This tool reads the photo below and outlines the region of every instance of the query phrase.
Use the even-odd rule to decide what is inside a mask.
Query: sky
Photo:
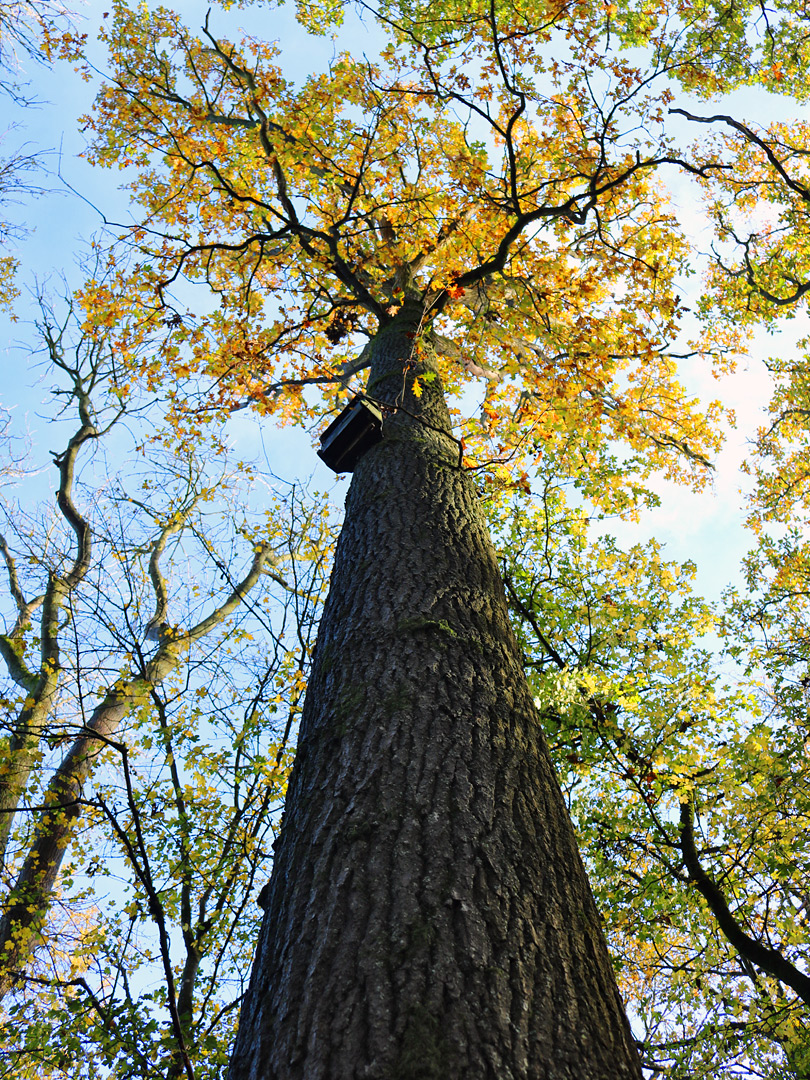
[[[30,354],[32,306],[28,293],[37,281],[59,291],[59,278],[81,281],[80,262],[89,255],[91,236],[107,221],[130,221],[125,195],[118,191],[119,174],[94,170],[80,156],[87,140],[78,118],[91,106],[95,86],[63,67],[51,71],[27,65],[40,106],[13,110],[8,121],[20,125],[6,135],[2,147],[6,153],[18,146],[48,149],[48,194],[12,208],[12,215],[31,230],[18,244],[16,253],[22,264],[20,283],[24,290],[19,322],[0,319],[3,373],[0,401],[15,408],[17,426],[28,428],[35,446],[48,442],[47,421],[40,408],[47,391],[41,367]],[[717,397],[736,412],[737,422],[716,462],[712,485],[700,494],[664,481],[657,482],[662,506],[646,513],[638,524],[611,521],[604,527],[628,544],[654,535],[664,543],[667,558],[692,559],[698,566],[698,588],[713,600],[737,574],[736,567],[752,540],[743,527],[745,482],[739,467],[759,423],[770,389],[762,359],[770,352],[793,349],[795,336],[807,327],[798,320],[788,325],[780,340],[759,336],[735,374],[716,380],[704,365],[694,364],[684,372],[687,388],[705,400]],[[331,487],[335,479],[315,456],[311,437],[300,431],[281,431],[242,412],[232,421],[231,432],[241,454],[264,462],[284,479],[309,478],[321,490]],[[277,11],[256,5],[230,14],[228,22],[247,25],[251,33],[281,39],[284,70],[292,75],[325,66],[337,46],[329,37],[307,38],[295,22],[294,11],[288,4]],[[675,185],[675,199],[681,219],[699,236],[703,225],[693,191],[685,182]],[[369,29],[355,19],[347,30],[353,50],[375,51],[375,39]],[[94,36],[105,6],[93,0],[80,11],[91,40]],[[749,97],[740,104],[747,115],[762,113],[769,119],[775,107],[773,99]],[[206,6],[186,4],[190,22],[203,22]],[[96,45],[90,54],[103,71],[104,56]],[[345,482],[335,487],[335,498],[341,502]],[[699,276],[691,279],[690,291],[699,288]]]

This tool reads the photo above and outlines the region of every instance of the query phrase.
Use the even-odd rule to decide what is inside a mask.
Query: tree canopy
[[[611,467],[610,442],[623,441],[641,472],[656,465],[701,479],[706,455],[717,447],[718,411],[703,414],[678,385],[672,353],[682,304],[674,281],[686,268],[688,247],[657,186],[655,168],[681,160],[685,169],[707,176],[721,167],[712,160],[693,164],[666,145],[661,128],[669,88],[654,92],[616,59],[601,64],[604,100],[595,99],[583,58],[541,65],[540,52],[557,28],[524,26],[519,33],[494,10],[477,21],[411,27],[376,63],[346,54],[298,88],[278,69],[274,46],[253,38],[236,45],[187,31],[176,14],[117,8],[106,35],[117,75],[102,91],[89,125],[96,131],[92,160],[131,168],[131,195],[142,204],[148,226],[127,237],[133,248],[120,293],[164,322],[167,306],[175,322],[151,368],[175,357],[174,371],[202,371],[211,379],[211,405],[246,404],[280,415],[313,410],[301,387],[318,384],[329,402],[368,362],[356,345],[392,319],[406,299],[420,298],[448,393],[457,397],[474,377],[487,379],[484,429],[477,418],[460,431],[476,459],[532,460],[538,446],[566,444],[568,431],[583,432],[583,483]],[[214,312],[193,318],[174,295],[182,281],[207,283],[220,299]],[[626,136],[629,128],[644,130],[641,149]],[[702,346],[722,363],[723,342]]]

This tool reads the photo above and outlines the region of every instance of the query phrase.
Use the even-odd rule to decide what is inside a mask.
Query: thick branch
[[[17,609],[18,615],[10,635],[13,639],[24,630],[29,623],[31,614],[43,603],[44,596],[36,597],[30,601],[26,601],[19,582],[15,560],[4,536],[0,535],[0,552],[6,565],[10,593]]]
[[[793,179],[788,173],[768,142],[759,136],[747,126],[727,115],[719,114],[708,117],[697,116],[679,108],[669,110],[670,114],[678,114],[693,122],[705,124],[723,123],[742,134],[747,141],[759,147],[765,154],[788,188],[805,201],[810,201],[810,188]],[[789,147],[795,153],[806,155],[809,151],[799,148]]]
[[[28,693],[36,691],[37,677],[25,664],[21,651],[18,651],[12,638],[6,635],[0,635],[0,653],[6,665],[9,675],[15,683]]]
[[[73,500],[76,463],[79,452],[85,442],[98,437],[98,431],[91,422],[89,397],[77,371],[72,370],[73,392],[78,403],[81,425],[71,438],[64,452],[53,457],[61,475],[56,495],[60,511],[74,533],[76,548],[70,567],[63,575],[51,570],[43,598],[40,622],[40,648],[39,669],[35,676],[23,663],[21,651],[7,640],[0,645],[0,649],[12,678],[26,688],[27,696],[8,741],[5,768],[0,776],[0,865],[3,865],[14,812],[28,784],[39,744],[59,682],[61,666],[59,636],[62,613],[70,593],[86,575],[92,555],[92,536],[89,523],[77,508]],[[32,604],[19,606],[22,594],[17,584],[15,597],[19,613],[17,626],[21,628]],[[15,588],[14,562],[6,559],[13,596]],[[57,346],[49,339],[52,357]],[[59,366],[67,368],[60,359]]]
[[[685,865],[698,890],[702,894],[714,916],[722,933],[743,958],[790,987],[806,1004],[810,1005],[810,978],[788,961],[782,953],[763,945],[745,932],[729,908],[724,895],[716,883],[701,865],[695,844],[694,831],[694,810],[691,800],[682,800],[680,806],[680,827],[681,849]]]

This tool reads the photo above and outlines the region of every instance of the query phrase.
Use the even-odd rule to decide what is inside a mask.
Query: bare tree
[[[49,364],[62,378],[61,424],[73,420],[62,449],[52,454],[59,480],[53,504],[45,513],[28,511],[6,499],[0,550],[6,569],[6,624],[0,642],[8,682],[0,792],[3,906],[0,922],[0,994],[10,996],[8,1019],[29,1008],[35,1018],[51,1015],[49,1043],[58,1057],[68,1032],[86,1046],[87,1060],[110,1065],[123,1055],[135,1054],[148,1075],[195,1077],[195,1062],[228,1019],[239,996],[238,955],[257,866],[266,858],[290,762],[290,749],[309,665],[310,639],[329,561],[331,520],[293,488],[260,515],[239,502],[251,470],[234,477],[222,455],[186,445],[175,451],[142,442],[147,417],[159,417],[159,403],[134,405],[116,384],[114,356],[100,343],[78,333],[71,310],[58,325],[48,312],[41,325]],[[124,1031],[115,1012],[139,1010],[129,981],[147,949],[163,984],[162,1010]],[[97,904],[93,881],[115,873],[127,879],[131,907],[120,893]],[[124,458],[123,475],[111,476],[111,460]],[[45,1076],[55,1062],[37,1059],[37,1070]],[[18,1045],[8,1060],[30,1060]],[[18,1024],[6,1028],[9,1047]],[[118,972],[111,984],[102,968]]]

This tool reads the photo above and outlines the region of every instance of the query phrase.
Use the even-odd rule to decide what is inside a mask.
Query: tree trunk
[[[598,917],[534,708],[508,618],[498,567],[469,476],[461,469],[440,384],[428,352],[416,362],[418,313],[403,312],[375,340],[368,395],[405,406],[385,421],[384,439],[356,465],[301,725],[299,746],[265,905],[266,911],[231,1067],[231,1080],[519,1080],[618,1080],[640,1076],[640,1067],[612,973]],[[414,396],[413,377],[419,376],[422,397]]]
[[[113,690],[107,694],[103,703],[97,707],[81,734],[76,737],[48,785],[43,797],[45,805],[52,808],[42,812],[36,826],[33,843],[0,914],[0,1001],[24,974],[24,969],[39,943],[39,935],[51,905],[53,890],[64,858],[82,812],[81,797],[84,784],[128,709],[127,699]]]

